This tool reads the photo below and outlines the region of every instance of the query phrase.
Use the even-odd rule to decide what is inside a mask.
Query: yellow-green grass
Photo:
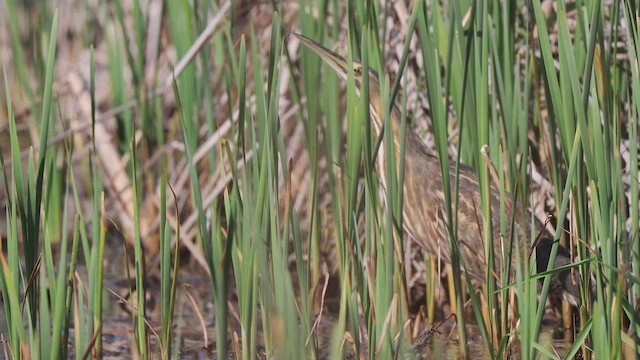
[[[173,315],[179,289],[181,228],[169,220],[184,218],[172,205],[187,198],[190,211],[197,214],[196,241],[211,276],[217,357],[342,358],[347,355],[381,358],[415,354],[408,297],[404,252],[409,245],[402,229],[403,156],[386,156],[388,173],[378,175],[373,165],[378,151],[392,153],[379,143],[393,134],[372,134],[366,87],[359,93],[351,69],[345,85],[309,50],[290,52],[288,32],[296,31],[329,47],[343,40],[346,57],[378,72],[384,108],[400,107],[403,123],[415,127],[407,100],[408,71],[418,71],[419,90],[426,100],[442,173],[448,174],[449,159],[476,167],[482,196],[477,217],[491,218],[488,198],[491,181],[500,187],[501,200],[529,204],[533,189],[529,164],[533,162],[551,184],[556,239],[575,249],[574,271],[581,273],[581,308],[575,310],[574,339],[562,356],[617,357],[638,355],[640,272],[638,193],[638,114],[640,109],[639,30],[636,23],[637,3],[623,1],[610,8],[601,1],[557,2],[557,9],[550,18],[539,0],[520,4],[496,1],[412,2],[398,76],[387,75],[389,5],[370,1],[299,1],[296,28],[284,21],[287,3],[274,2],[267,28],[250,28],[244,37],[234,33],[237,9],[221,1],[165,1],[161,26],[177,59],[183,58],[212,18],[224,10],[228,15],[168,88],[158,70],[147,56],[149,25],[153,22],[147,2],[117,0],[111,3],[78,2],[85,12],[109,15],[101,19],[87,17],[84,49],[105,48],[111,107],[125,107],[117,117],[113,143],[129,160],[125,167],[133,188],[132,273],[127,266],[119,276],[130,280],[137,290],[131,300],[134,341],[131,350],[143,358],[179,358]],[[0,258],[1,297],[7,322],[6,350],[12,357],[65,358],[72,352],[77,357],[101,354],[105,302],[118,302],[104,292],[105,241],[110,219],[104,176],[93,143],[86,158],[74,159],[74,141],[50,142],[68,123],[54,91],[59,15],[48,1],[26,3],[3,1],[12,59],[3,77],[10,153],[1,153],[7,227]],[[518,257],[514,279],[509,268],[494,269],[501,281],[489,275],[480,292],[475,292],[457,253],[457,186],[444,176],[452,262],[453,291],[460,351],[467,354],[467,323],[477,323],[488,358],[505,358],[516,348],[522,358],[559,356],[539,339],[552,270],[536,275],[532,259]],[[310,183],[303,209],[294,205],[290,140],[282,131],[285,101],[295,108],[294,120],[302,124]],[[161,319],[158,332],[150,327],[145,299],[145,274],[159,255]],[[143,204],[158,187],[158,255],[144,249],[140,219],[152,215]],[[225,120],[233,121],[230,134],[196,162],[197,151]],[[174,193],[169,180],[176,158],[188,162],[188,186]],[[231,179],[218,198],[207,204],[203,185],[220,172]],[[90,74],[92,141],[97,123],[96,86],[95,63],[91,49]],[[334,301],[335,322],[329,332],[317,324],[328,298]],[[338,273],[325,273],[321,248],[333,242]],[[35,128],[39,142],[31,150],[17,130],[21,124]],[[532,244],[536,234],[521,239],[504,232],[508,245]],[[515,220],[502,205],[499,223],[504,230]],[[27,115],[15,120],[12,102],[26,103]],[[19,21],[36,9],[40,15],[26,30]],[[386,203],[379,198],[378,176],[386,178]],[[164,96],[173,90],[174,112],[163,107]],[[486,250],[492,247],[490,226],[483,227]],[[433,309],[434,293],[430,290],[424,305]],[[429,289],[441,284],[428,272]],[[493,267],[493,251],[485,251],[486,263]],[[332,292],[326,294],[325,281],[331,275]],[[406,64],[418,55],[421,60],[412,68]],[[179,141],[182,151],[169,151]],[[620,38],[624,47],[610,45]],[[78,211],[88,202],[90,211]],[[151,336],[159,346],[150,348]]]

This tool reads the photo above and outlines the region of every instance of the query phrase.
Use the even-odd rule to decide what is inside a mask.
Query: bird
[[[405,158],[403,190],[403,223],[405,232],[431,254],[439,255],[444,262],[451,264],[451,257],[449,251],[449,235],[446,224],[445,201],[439,159],[427,146],[413,129],[407,127],[405,134]],[[484,255],[483,227],[480,206],[481,202],[478,178],[475,169],[460,163],[458,177],[459,200],[457,208],[458,225],[457,236],[462,261],[467,272],[476,283],[487,281],[486,272],[487,267]],[[560,297],[575,307],[580,306],[580,300],[577,274],[566,269],[552,275],[549,294],[561,294]],[[347,79],[348,60],[311,39],[300,34],[293,33],[304,45],[315,53],[343,79]],[[377,73],[370,69],[368,75],[371,123],[375,135],[379,135],[383,128],[383,108]],[[499,225],[500,202],[499,191],[496,185],[492,183],[490,190],[490,201],[492,209],[492,227],[494,243],[494,257],[495,269],[501,269],[502,261],[501,251],[502,241]],[[544,229],[535,244],[537,273],[546,271],[554,238],[537,220],[534,226]],[[399,108],[394,104],[389,115],[395,152],[399,155],[401,118]],[[384,152],[385,147],[383,142],[376,159],[376,169],[383,195],[386,193],[386,184]],[[558,268],[572,263],[568,250],[559,244],[554,266]],[[352,60],[353,74],[358,95],[363,83],[363,71],[362,64]],[[516,221],[515,226],[521,245],[530,233],[530,224],[521,224]],[[452,185],[456,179],[456,163],[449,160],[449,174]],[[528,245],[523,245],[520,250],[522,255],[527,256],[530,252]],[[512,279],[515,267],[515,256],[511,256],[511,275]],[[511,212],[513,206],[508,202],[506,211]],[[516,211],[520,211],[520,206],[516,203]]]

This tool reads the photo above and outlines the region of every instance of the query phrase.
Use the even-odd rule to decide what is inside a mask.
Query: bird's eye
[[[354,74],[358,76],[361,76],[362,74],[362,68],[358,67],[354,67]]]

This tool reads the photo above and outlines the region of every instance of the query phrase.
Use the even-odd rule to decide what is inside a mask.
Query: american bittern
[[[446,225],[445,202],[439,162],[415,132],[408,128],[405,140],[405,161],[403,189],[404,193],[403,216],[406,233],[433,254],[440,254],[444,261],[450,264],[448,233]],[[460,253],[467,271],[474,280],[486,281],[486,262],[484,256],[484,242],[482,236],[482,221],[479,208],[481,201],[478,180],[475,172],[470,166],[460,165],[458,180],[459,193],[458,214],[458,238]],[[568,270],[552,275],[550,293],[561,294],[563,298],[573,305],[579,305],[577,281]],[[382,105],[378,77],[374,71],[369,71],[370,112],[372,124],[375,134],[379,134],[383,128]],[[323,47],[314,41],[300,35],[295,35],[335,70],[340,77],[346,80],[348,63],[345,58]],[[494,260],[496,269],[501,269],[501,257],[502,239],[499,226],[499,191],[493,183],[491,189],[492,222],[494,243]],[[546,271],[549,259],[553,238],[545,231],[536,245],[537,272]],[[390,115],[395,153],[399,155],[400,141],[400,112],[394,105]],[[384,144],[377,157],[376,166],[381,186],[386,190],[385,175]],[[565,248],[559,247],[554,267],[564,266],[570,263],[569,253]],[[516,233],[522,244],[530,233],[528,224],[515,223]],[[353,71],[357,90],[362,86],[362,65],[354,61]],[[455,180],[455,163],[450,163],[449,170],[452,185]],[[522,257],[530,253],[524,244],[521,250]],[[515,266],[515,255],[510,258],[512,273]],[[508,212],[512,207],[507,203]]]

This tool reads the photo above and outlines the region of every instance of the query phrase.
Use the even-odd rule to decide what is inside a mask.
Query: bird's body
[[[449,244],[449,236],[446,224],[445,201],[439,160],[413,130],[407,129],[405,138],[403,222],[406,232],[429,252],[440,256],[445,262],[450,263]],[[481,282],[486,281],[485,241],[483,239],[483,229],[480,193],[476,172],[471,167],[461,164],[457,177],[454,163],[449,164],[450,184],[458,182],[459,193],[457,207],[458,226],[457,231],[460,252],[465,269],[472,278]],[[490,190],[490,199],[492,211],[492,226],[495,269],[501,269],[503,256],[503,251],[508,252],[503,246],[503,236],[508,236],[510,232],[508,225],[505,234],[500,232],[499,210],[500,206],[499,191],[493,183]],[[344,58],[309,39],[298,35],[299,39],[308,47],[315,52],[343,78],[347,78],[347,63]],[[382,131],[382,109],[377,75],[371,70],[369,77],[371,123],[376,136]],[[552,277],[552,289],[562,293],[564,298],[574,305],[579,303],[577,281],[567,270]],[[545,230],[536,250],[538,261],[538,271],[546,269],[553,239]],[[515,229],[520,245],[519,249],[512,249],[520,252],[521,259],[529,253],[529,245],[530,225],[516,222]],[[400,118],[398,109],[394,106],[390,115],[396,159],[400,152]],[[383,143],[377,156],[376,166],[381,185],[386,190],[385,165],[385,147]],[[569,255],[565,248],[560,248],[555,262],[556,268],[570,263]],[[361,85],[362,68],[360,64],[353,62],[354,74],[357,90]],[[516,256],[512,254],[510,261],[513,275]],[[512,207],[507,197],[506,208],[510,217]],[[541,230],[543,226],[536,222],[535,231]]]
[[[438,255],[447,263],[451,262],[449,251],[449,236],[446,223],[445,195],[443,189],[439,159],[432,153],[415,132],[407,131],[406,136],[404,177],[403,190],[404,195],[403,206],[404,226],[408,234],[430,252]],[[457,233],[460,251],[465,265],[472,278],[481,281],[486,281],[485,243],[482,236],[483,226],[480,192],[475,169],[461,163],[456,177],[455,163],[451,162],[449,166],[450,185],[458,183],[457,219],[458,223]],[[502,247],[502,235],[508,236],[510,230],[508,221],[505,233],[500,232],[499,211],[500,204],[499,191],[495,186],[491,186],[490,197],[493,218],[492,223],[495,269],[501,269],[502,250],[510,251]],[[529,233],[516,223],[517,234],[521,239]],[[381,161],[377,161],[378,171],[382,171]],[[512,208],[507,198],[506,209]],[[394,150],[399,154],[399,147],[397,143]],[[378,156],[383,159],[383,150]],[[387,188],[383,180],[382,187]],[[422,189],[417,193],[415,189]]]

